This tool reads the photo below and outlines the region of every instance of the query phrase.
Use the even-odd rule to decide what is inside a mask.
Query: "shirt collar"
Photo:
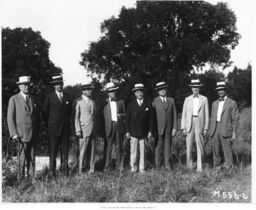
[[[86,96],[82,94],[82,97],[87,101],[91,100],[89,98],[89,97]]]
[[[61,92],[55,91],[58,96],[61,94],[63,97],[63,91]]]
[[[24,99],[26,100],[26,98],[28,95],[29,94],[24,94],[21,90],[20,92],[21,94]]]

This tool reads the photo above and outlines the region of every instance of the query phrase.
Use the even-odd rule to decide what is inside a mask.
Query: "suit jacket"
[[[63,130],[64,134],[65,135],[69,135],[70,131],[70,124],[72,107],[71,100],[64,93],[63,95],[62,104],[60,101],[55,91],[46,96],[43,106],[43,115],[45,120],[48,125],[48,132],[49,136],[60,136]]]
[[[236,102],[228,97],[227,97],[224,103],[222,112],[221,116],[220,125],[220,134],[225,137],[231,137],[233,132],[237,132],[239,120],[239,117],[238,110]],[[216,128],[217,114],[219,104],[219,100],[217,100],[213,102],[212,107],[210,122],[210,127],[209,132],[210,136],[213,136],[215,132]]]
[[[181,124],[181,129],[186,129],[188,133],[189,132],[190,132],[192,127],[193,113],[193,95],[186,97],[183,106]],[[209,124],[209,111],[208,100],[205,96],[201,95],[199,95],[199,106],[198,117],[200,124],[200,131],[204,131],[202,130],[204,129],[208,130]]]
[[[165,133],[166,131],[169,136],[173,128],[177,130],[177,116],[175,103],[173,98],[169,97],[167,97],[167,107],[165,110],[164,104],[162,100],[159,95],[159,97],[156,97],[153,102],[152,105],[155,110],[156,115],[157,127],[158,135],[163,135],[165,130]]]
[[[142,105],[140,107],[136,100],[133,100],[128,106],[126,113],[126,132],[128,132],[134,137],[139,138],[143,138],[147,137],[148,132],[151,131],[153,134],[153,115],[151,103],[144,100]]]
[[[105,133],[108,138],[111,134],[111,126],[112,120],[111,115],[111,111],[109,98],[106,100],[105,101],[103,111],[104,120],[105,132]],[[117,124],[117,128],[118,128],[120,132],[124,132],[124,126],[125,108],[124,101],[122,100],[118,100],[116,101],[117,107],[117,114],[121,114],[121,117],[118,118]]]
[[[14,135],[18,135],[20,137],[22,142],[30,142],[33,138],[33,141],[37,141],[39,135],[40,125],[39,121],[40,122],[38,109],[38,105],[35,100],[31,95],[29,103],[30,109],[27,105],[23,97],[20,93],[11,97],[9,101],[7,116],[7,120],[10,136],[13,137]]]
[[[96,123],[95,122],[96,110],[95,103],[92,99],[91,102],[91,108],[85,99],[81,96],[75,100],[73,105],[74,111],[74,120],[75,130],[76,134],[82,133],[83,137],[85,137],[90,136],[95,128]]]

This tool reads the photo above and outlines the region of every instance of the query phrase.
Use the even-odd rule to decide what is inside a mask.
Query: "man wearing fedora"
[[[177,129],[177,116],[175,103],[173,98],[169,97],[167,97],[167,89],[168,85],[164,82],[158,82],[155,87],[155,91],[158,91],[159,96],[154,99],[152,105],[155,111],[156,115],[157,127],[158,139],[156,148],[155,153],[155,163],[156,169],[160,169],[160,158],[161,154],[164,154],[164,165],[166,170],[169,171],[171,170],[170,159],[171,142],[172,138],[176,133]]]
[[[145,144],[146,138],[151,138],[153,131],[153,115],[151,103],[147,101],[145,101],[144,96],[144,91],[145,89],[143,84],[139,83],[134,86],[132,90],[137,98],[128,104],[126,115],[126,136],[130,141],[130,163],[132,172],[137,172],[138,168],[137,162],[138,144],[139,146],[140,153],[139,168],[139,172],[144,174],[146,168],[145,163]]]
[[[91,84],[86,84],[81,86],[82,94],[80,97],[75,100],[73,104],[75,131],[76,135],[79,140],[79,175],[82,175],[83,163],[85,153],[87,157],[90,156],[90,166],[89,173],[93,173],[94,172],[95,162],[95,141],[96,119],[96,111],[95,102],[91,99],[92,89],[95,87]],[[89,156],[89,143],[91,146],[90,150],[91,154]]]
[[[31,80],[30,76],[21,76],[17,83],[19,86],[20,92],[10,98],[8,107],[7,120],[10,136],[13,140],[17,141],[18,145],[17,151],[18,163],[18,180],[21,181],[25,176],[25,164],[27,167],[27,177],[31,176],[33,180],[35,177],[35,147],[38,142],[39,133],[40,127],[40,123],[38,107],[36,101],[34,97],[30,95],[30,90]]]
[[[61,158],[61,170],[64,175],[68,176],[68,153],[69,145],[70,125],[72,106],[71,100],[63,91],[63,79],[61,75],[53,76],[51,83],[54,87],[55,91],[47,95],[44,101],[43,108],[43,114],[46,124],[48,127],[49,142],[50,158],[50,172],[52,176],[56,176],[56,161],[58,150],[60,150]]]
[[[113,82],[107,83],[106,88],[109,97],[104,101],[103,110],[104,121],[105,129],[105,133],[107,141],[106,161],[105,164],[104,171],[109,171],[111,168],[111,161],[112,147],[115,142],[116,152],[116,165],[121,171],[123,168],[123,138],[122,133],[123,135],[124,126],[125,108],[124,101],[122,100],[117,100],[116,95],[118,88]]]
[[[199,172],[203,171],[202,164],[204,156],[204,151],[203,146],[204,144],[203,139],[203,135],[207,134],[209,123],[209,116],[208,99],[204,96],[198,93],[202,85],[199,79],[192,79],[190,85],[193,94],[185,98],[183,106],[181,124],[181,128],[186,135],[187,135],[186,139],[187,167],[192,170],[192,162],[193,164],[192,156],[192,149],[194,138],[196,142],[197,158],[197,171]]]
[[[224,155],[225,162],[223,166],[227,169],[232,168],[233,162],[233,156],[231,144],[231,140],[236,139],[236,133],[238,128],[239,118],[238,110],[236,102],[230,98],[226,94],[226,84],[224,81],[217,82],[216,91],[218,91],[219,99],[213,102],[212,107],[211,113],[210,124],[209,135],[211,136],[213,145],[213,157],[214,167],[219,168],[221,160],[220,153],[220,145],[222,148]]]

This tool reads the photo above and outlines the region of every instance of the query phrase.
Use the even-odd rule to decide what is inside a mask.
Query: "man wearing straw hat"
[[[10,98],[8,107],[7,120],[10,135],[12,139],[18,142],[17,154],[18,158],[18,180],[21,181],[25,176],[25,166],[27,163],[27,177],[31,176],[33,180],[35,176],[35,147],[38,140],[40,127],[38,107],[34,97],[30,95],[30,90],[31,80],[30,76],[21,76],[17,83],[19,86],[20,92]]]
[[[137,98],[129,104],[126,113],[126,136],[130,141],[130,163],[132,172],[137,172],[138,168],[137,161],[138,145],[140,150],[139,171],[141,173],[145,173],[146,166],[145,163],[145,144],[146,138],[151,138],[153,131],[153,116],[152,107],[150,102],[145,101],[144,96],[144,91],[145,89],[143,84],[137,83],[132,90]]]
[[[202,172],[203,169],[202,164],[204,156],[204,151],[203,146],[204,144],[203,139],[203,135],[207,134],[209,123],[209,116],[208,99],[204,96],[198,93],[202,85],[199,79],[192,79],[190,85],[193,94],[187,97],[186,98],[183,105],[181,124],[181,128],[186,135],[187,135],[186,139],[187,167],[192,170],[193,159],[192,161],[192,149],[194,138],[196,142],[197,158],[197,172]]]
[[[122,100],[117,100],[116,95],[118,88],[113,82],[111,82],[106,84],[106,93],[107,91],[109,97],[107,99],[104,104],[103,108],[103,112],[105,129],[105,133],[107,140],[107,144],[106,159],[105,164],[104,171],[110,171],[111,167],[111,161],[112,147],[115,142],[116,152],[116,165],[118,169],[122,170],[123,168],[123,138],[122,134],[123,126],[123,120],[125,116],[125,108],[124,101]]]
[[[238,127],[239,117],[237,105],[235,101],[226,96],[226,84],[223,80],[217,83],[216,91],[218,91],[219,99],[213,102],[212,107],[209,134],[212,138],[213,148],[213,157],[214,167],[218,169],[221,168],[220,165],[221,160],[220,153],[220,146],[222,146],[225,161],[223,165],[223,169],[228,169],[232,168],[233,164],[233,156],[231,144],[231,140],[236,139],[236,134]]]
[[[171,170],[170,157],[171,143],[172,137],[176,134],[177,128],[177,116],[175,103],[173,98],[169,97],[167,97],[167,91],[168,85],[164,82],[158,82],[155,87],[155,91],[158,91],[159,96],[155,98],[152,105],[155,110],[156,115],[157,127],[158,139],[156,148],[155,153],[155,163],[156,169],[160,169],[160,157],[162,153],[164,157],[164,164],[165,170],[169,171]]]
[[[96,121],[95,117],[96,113],[96,109],[94,101],[91,98],[91,94],[94,87],[92,84],[85,84],[81,86],[82,94],[80,97],[75,100],[73,104],[74,112],[75,131],[76,135],[79,140],[79,176],[82,176],[82,174],[84,155],[86,154],[87,157],[90,157],[90,166],[89,173],[93,173],[94,172],[95,164],[95,137]],[[89,144],[90,146],[90,151],[89,148]]]
[[[52,81],[50,82],[54,87],[55,91],[47,95],[44,101],[43,108],[43,114],[45,121],[48,126],[49,143],[50,155],[50,174],[55,177],[56,175],[56,161],[58,150],[60,150],[61,158],[61,170],[64,175],[68,176],[68,156],[69,142],[71,113],[72,109],[72,105],[71,101],[67,95],[63,93],[63,79],[61,75],[57,75],[52,77]]]

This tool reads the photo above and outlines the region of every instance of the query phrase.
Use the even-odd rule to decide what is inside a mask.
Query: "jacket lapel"
[[[145,109],[146,105],[145,100],[143,100],[143,102],[140,107],[138,103],[136,99],[136,103],[138,108],[137,116],[139,114]]]
[[[203,104],[203,98],[200,94],[199,97],[199,101],[198,114]]]
[[[161,98],[162,97],[158,96],[157,100],[159,104],[159,106],[161,106],[163,110],[167,110],[168,108],[168,98],[167,101],[167,108],[165,108],[164,103]]]
[[[20,97],[18,97],[20,102],[23,103],[26,108],[26,110],[29,110],[29,108],[26,103],[24,98],[20,92],[18,96]]]
[[[225,101],[224,102],[223,109],[222,110],[222,114],[221,114],[222,116],[228,106],[230,101],[228,97],[227,97]]]
[[[58,101],[60,105],[62,104],[59,98],[60,97],[58,97],[56,92],[54,92],[54,98]],[[64,96],[63,97],[64,99]]]

